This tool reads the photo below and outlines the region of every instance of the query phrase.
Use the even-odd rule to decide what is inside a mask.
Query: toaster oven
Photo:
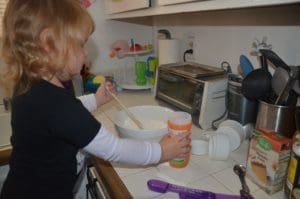
[[[198,64],[196,63],[182,63],[161,65],[158,69],[157,74],[157,82],[155,95],[156,99],[166,102],[179,109],[190,113],[192,117],[193,123],[203,129],[210,129],[213,125],[213,123],[221,119],[224,114],[226,109],[225,105],[225,101],[227,90],[227,77],[224,70],[220,68]]]

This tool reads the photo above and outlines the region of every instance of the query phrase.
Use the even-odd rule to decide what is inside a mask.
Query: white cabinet
[[[197,1],[203,1],[201,0],[159,0],[157,1],[158,5],[168,5],[182,3],[190,2]]]
[[[150,7],[150,0],[105,0],[105,9],[107,14],[119,13],[122,12],[135,10],[145,8]]]
[[[293,4],[300,3],[300,0],[241,0],[211,0],[195,1],[183,3],[179,3],[167,5],[159,5],[159,0],[151,0],[151,7],[144,9],[120,13],[107,15],[107,19],[114,19],[135,18],[149,16],[154,16],[170,14],[183,13],[197,12],[204,11],[220,10],[235,9],[244,8],[261,7],[272,6]],[[185,1],[192,1],[190,0],[177,0],[174,2]],[[162,0],[166,3],[172,0]]]

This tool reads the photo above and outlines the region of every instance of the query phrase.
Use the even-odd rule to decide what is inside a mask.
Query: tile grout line
[[[213,176],[215,175],[209,175],[218,182],[227,190],[231,193],[234,194],[230,189],[219,180],[215,177]]]

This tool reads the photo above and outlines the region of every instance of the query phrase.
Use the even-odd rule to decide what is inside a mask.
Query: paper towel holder
[[[158,33],[163,34],[164,34],[166,39],[171,39],[171,35],[169,31],[165,29],[160,29],[159,28]]]

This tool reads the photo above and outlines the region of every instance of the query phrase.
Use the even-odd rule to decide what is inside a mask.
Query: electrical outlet
[[[194,49],[194,42],[195,36],[193,35],[189,35],[187,39],[188,47],[190,49]]]
[[[185,56],[185,58],[187,62],[192,61],[194,61],[195,60],[194,55],[195,54],[187,53]]]
[[[193,34],[189,34],[187,37],[187,47],[186,51],[187,50],[191,49],[194,50],[195,44],[194,39],[195,41],[195,36]],[[187,53],[185,56],[186,61],[193,61],[195,60],[194,55],[193,53]]]

